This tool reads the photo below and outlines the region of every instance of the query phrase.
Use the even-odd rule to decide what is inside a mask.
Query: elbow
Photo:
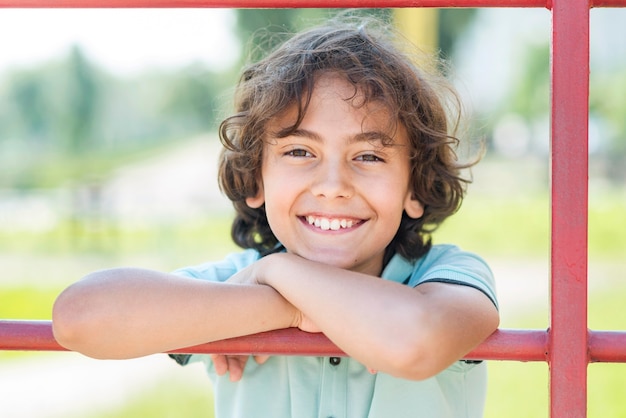
[[[62,346],[67,349],[75,351],[78,343],[82,340],[81,336],[85,334],[85,310],[83,304],[77,295],[73,285],[63,291],[57,298],[53,306],[52,315],[52,329],[55,340]]]
[[[440,365],[437,359],[425,345],[427,344],[417,342],[413,344],[408,343],[403,346],[396,346],[390,356],[389,368],[388,373],[396,377],[416,381],[428,379],[443,370],[446,366]]]
[[[463,357],[492,334],[499,325],[499,317],[496,313],[485,318],[479,330],[475,330],[472,336],[462,339],[463,343],[450,344],[449,340],[440,334],[436,328],[428,332],[423,321],[421,327],[412,333],[406,333],[398,339],[389,353],[390,363],[390,374],[402,378],[412,380],[425,380],[438,374]]]
[[[53,306],[52,313],[52,330],[55,340],[63,347],[72,351],[76,351],[91,357],[98,358],[103,358],[91,347],[98,346],[96,338],[98,334],[93,331],[98,329],[98,321],[96,313],[90,293],[84,289],[80,282],[78,282],[64,290],[57,298]]]

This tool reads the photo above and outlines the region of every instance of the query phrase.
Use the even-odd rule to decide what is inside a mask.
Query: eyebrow
[[[383,146],[400,145],[395,142],[394,138],[380,131],[366,131],[350,137],[350,143],[365,142],[380,142]],[[322,142],[322,137],[316,133],[312,131],[304,129],[293,129],[291,126],[278,131],[274,134],[277,139],[282,139],[290,136],[307,138],[318,142]]]

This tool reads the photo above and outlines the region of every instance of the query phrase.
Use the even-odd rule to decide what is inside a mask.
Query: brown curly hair
[[[418,219],[412,219],[404,212],[398,232],[385,251],[385,263],[395,252],[410,260],[420,258],[431,246],[431,232],[460,207],[468,180],[461,176],[461,171],[474,163],[460,164],[455,153],[459,141],[454,135],[460,119],[460,99],[441,75],[431,73],[413,63],[412,56],[398,48],[391,36],[392,31],[361,21],[355,24],[343,21],[313,28],[292,37],[259,62],[245,68],[236,89],[235,100],[236,113],[221,122],[219,133],[224,149],[220,157],[219,174],[220,188],[233,203],[237,213],[232,228],[232,239],[243,248],[255,248],[265,255],[281,247],[270,229],[264,207],[250,209],[245,200],[257,194],[260,181],[264,142],[268,122],[292,106],[297,106],[298,116],[292,129],[296,130],[305,115],[316,77],[322,72],[333,72],[341,75],[365,95],[365,102],[375,101],[383,104],[408,133],[411,150],[411,185],[414,196],[424,207],[424,215]]]

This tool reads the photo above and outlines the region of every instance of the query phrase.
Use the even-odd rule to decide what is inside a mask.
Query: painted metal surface
[[[178,353],[258,354],[343,356],[346,355],[321,333],[313,334],[293,329],[283,329],[199,345],[172,351]],[[536,361],[547,361],[548,333],[544,330],[513,330],[499,329],[485,341],[465,356],[466,359]],[[51,321],[5,320],[0,320],[0,350],[65,351],[54,339]],[[612,344],[612,338],[605,337],[596,340],[599,353],[606,349],[605,344]],[[597,361],[603,361],[600,355]]]
[[[312,334],[293,329],[284,329],[194,346],[172,351],[178,353],[261,354],[343,356],[346,355],[322,334]],[[547,362],[549,333],[544,330],[499,329],[486,340],[465,356],[466,359],[477,359],[511,361],[538,361]],[[51,321],[9,320],[0,320],[0,350],[29,351],[66,351],[55,340],[52,331]],[[626,362],[626,332],[589,331],[589,360],[595,362]]]
[[[551,151],[551,296],[549,344],[550,386],[550,417],[586,417],[588,349],[587,344],[587,292],[588,140],[589,58],[589,3],[585,0],[554,0],[552,12],[552,30]]]
[[[99,8],[103,7],[110,8],[186,8],[195,7],[218,8],[298,8],[302,7],[313,8],[377,8],[400,7],[549,7],[550,0],[0,0],[0,7],[39,8]]]
[[[418,7],[458,7],[481,8],[497,7],[510,8],[543,8],[552,9],[553,0],[0,0],[0,8],[298,8],[302,7],[313,8],[395,8]],[[626,7],[626,0],[595,0],[588,3],[589,7]]]

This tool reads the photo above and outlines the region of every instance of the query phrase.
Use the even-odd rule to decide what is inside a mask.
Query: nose
[[[321,163],[316,167],[311,188],[311,192],[317,197],[332,198],[349,198],[353,196],[354,192],[354,178],[348,163],[337,159],[328,160]]]

